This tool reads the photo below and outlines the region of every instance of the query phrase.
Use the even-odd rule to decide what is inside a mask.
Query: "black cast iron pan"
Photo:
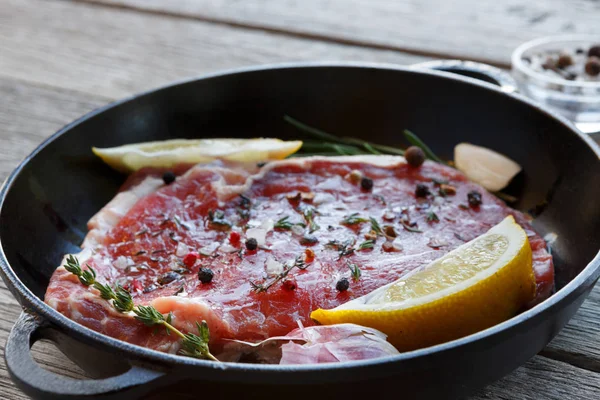
[[[513,370],[542,349],[571,318],[599,277],[600,219],[600,149],[564,120],[519,97],[489,84],[450,74],[390,66],[362,64],[299,64],[245,69],[176,84],[119,102],[91,113],[69,125],[44,142],[9,176],[0,193],[1,272],[6,283],[25,310],[8,338],[5,355],[12,378],[27,393],[37,398],[60,399],[198,398],[208,396],[222,398],[354,398],[359,395],[375,397],[396,393],[406,398],[448,398],[464,396]],[[438,154],[450,158],[454,144],[462,140],[486,146],[508,155],[525,167],[521,183],[511,190],[520,198],[516,208],[526,210],[545,201],[549,203],[533,225],[543,234],[554,232],[559,236],[553,247],[556,268],[556,293],[550,299],[504,323],[462,339],[390,358],[353,363],[292,366],[214,363],[155,352],[106,337],[70,321],[41,302],[49,279],[64,253],[76,252],[86,230],[86,221],[114,196],[124,177],[112,171],[90,152],[91,146],[107,147],[134,142],[175,138],[268,136],[294,139],[299,134],[281,120],[284,113],[331,132],[396,145],[403,127],[417,132]],[[40,368],[32,359],[29,346],[40,338],[48,338],[95,379],[79,381],[52,374]],[[461,69],[460,74],[487,76],[486,72]]]

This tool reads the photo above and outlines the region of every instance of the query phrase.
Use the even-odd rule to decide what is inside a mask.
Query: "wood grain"
[[[355,0],[350,3],[344,1],[296,0],[277,1],[267,0],[183,0],[175,1],[153,0],[78,0],[93,3],[98,3],[208,21],[212,21],[235,26],[244,26],[266,31],[286,33],[319,40],[404,51],[431,57],[448,58],[469,58],[508,67],[511,51],[522,42],[541,36],[563,34],[584,33],[599,34],[600,2],[592,0],[540,0],[525,2],[521,0],[498,1],[494,0],[459,0],[451,1],[429,0]]]
[[[0,75],[40,84],[90,93],[112,99],[120,98],[173,81],[204,74],[208,72],[250,65],[293,61],[356,60],[402,64],[419,62],[422,58],[395,52],[318,42],[244,29],[235,29],[219,25],[156,15],[140,14],[136,12],[65,2],[26,0],[3,0],[0,9]]]

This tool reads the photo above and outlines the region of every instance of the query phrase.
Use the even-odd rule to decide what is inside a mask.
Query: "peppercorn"
[[[557,67],[562,69],[567,67],[574,64],[572,63],[574,63],[572,58],[571,55],[566,52],[561,52],[559,55],[556,65]]]
[[[336,290],[338,290],[340,292],[344,292],[348,290],[350,285],[349,280],[346,278],[341,278],[336,284]]]
[[[583,54],[585,52],[583,48],[577,48],[575,52],[577,53],[575,54]]]
[[[476,207],[482,204],[482,196],[480,192],[474,190],[474,191],[469,192],[467,196],[468,200],[470,206],[475,207]]]
[[[373,180],[367,177],[363,177],[362,179],[361,177],[361,188],[366,191],[370,191],[373,187]]]
[[[265,162],[259,162],[256,164],[258,168],[260,168],[264,167],[267,163]]]
[[[420,183],[419,182],[416,186],[415,195],[417,197],[421,197],[421,198],[425,197],[430,194],[429,188],[424,184]]]
[[[211,282],[214,276],[214,275],[213,271],[209,268],[205,267],[202,267],[198,272],[198,278],[201,283],[206,284]]]
[[[588,51],[588,56],[591,57],[596,57],[600,58],[600,43],[599,45],[595,45],[590,47]]]
[[[423,150],[419,147],[415,146],[410,146],[405,152],[404,156],[409,165],[413,167],[420,167],[424,163],[425,159],[425,154]]]
[[[245,245],[247,250],[252,251],[257,249],[258,245],[257,240],[254,238],[250,238],[246,240]]]
[[[172,171],[168,171],[164,173],[162,177],[163,181],[166,185],[168,185],[172,183],[176,180],[176,176]]]
[[[596,57],[590,57],[586,63],[585,66],[585,71],[588,75],[593,76],[598,76],[600,73],[600,58]]]

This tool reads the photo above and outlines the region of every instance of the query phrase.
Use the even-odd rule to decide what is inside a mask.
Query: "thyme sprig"
[[[300,270],[304,270],[310,266],[310,263],[306,263],[302,256],[297,256],[292,264],[284,267],[283,271],[266,283],[260,284],[250,281],[250,284],[255,292],[260,293],[265,292],[274,285],[282,280],[287,277],[290,272],[295,268]]]
[[[86,264],[87,269],[85,270],[82,269],[79,262],[77,258],[72,255],[69,255],[64,266],[66,270],[76,276],[83,285],[88,286],[94,284],[96,277],[96,272],[90,266]]]
[[[69,255],[64,266],[67,271],[78,277],[81,283],[86,286],[92,286],[99,291],[102,298],[110,302],[115,309],[121,313],[133,312],[135,319],[143,323],[147,326],[163,326],[168,336],[172,332],[181,338],[181,354],[192,357],[212,360],[218,362],[219,360],[211,354],[208,345],[210,337],[207,323],[204,321],[200,324],[196,322],[198,328],[199,336],[191,333],[184,334],[172,325],[172,315],[170,312],[166,317],[152,306],[148,306],[140,305],[136,306],[130,293],[120,285],[116,285],[114,289],[109,285],[96,281],[97,274],[93,268],[86,264],[87,270],[82,270],[78,260],[74,255]]]
[[[368,219],[361,217],[360,217],[358,212],[357,212],[344,217],[344,219],[340,222],[342,225],[346,225],[350,226],[369,221],[368,220]]]

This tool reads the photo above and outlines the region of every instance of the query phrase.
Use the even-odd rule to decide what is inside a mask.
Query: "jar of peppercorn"
[[[588,133],[600,132],[600,36],[586,35],[566,35],[541,38],[523,44],[514,51],[512,57],[512,73],[517,83],[520,92],[571,120],[582,131]]]

